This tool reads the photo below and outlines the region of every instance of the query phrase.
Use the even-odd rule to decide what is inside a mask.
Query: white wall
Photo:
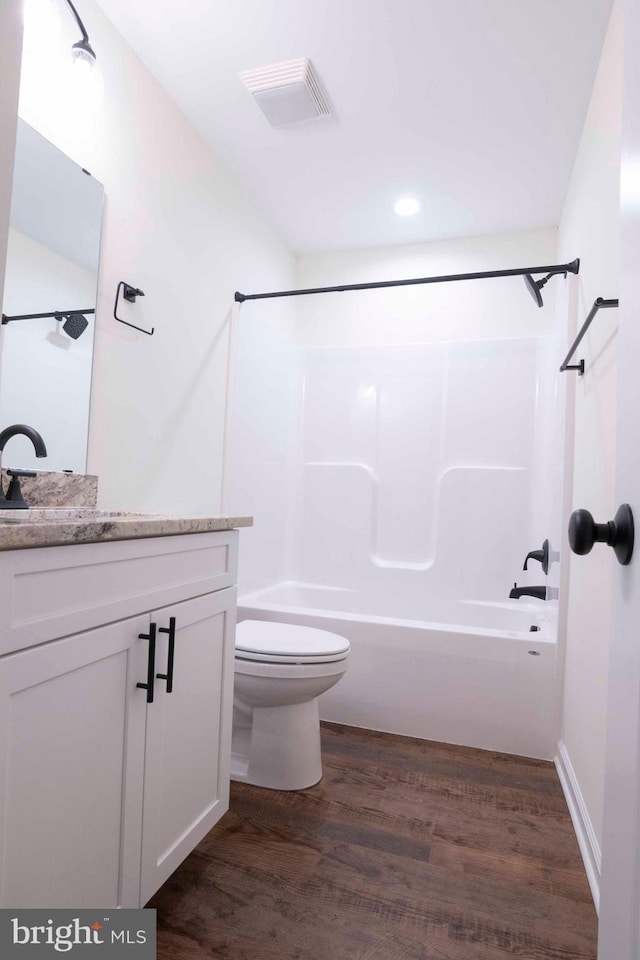
[[[236,345],[232,359],[233,366],[225,480],[225,513],[232,515],[245,511],[256,517],[254,527],[243,531],[239,562],[240,580],[244,591],[256,590],[288,578],[292,521],[302,392],[302,356],[291,336],[295,323],[295,303],[291,300],[280,303],[276,301],[248,302],[239,307],[236,322]]]
[[[229,320],[234,291],[292,286],[293,260],[282,242],[250,202],[239,185],[208,148],[92,0],[85,0],[82,11],[104,82],[104,100],[97,110],[82,99],[80,90],[57,79],[58,64],[36,64],[31,43],[27,41],[19,112],[23,118],[105,185],[105,209],[99,287],[88,468],[99,475],[99,503],[119,508],[216,513],[220,509]],[[116,323],[112,315],[116,284],[122,279],[146,291],[135,307],[124,305],[129,320],[156,332],[152,338]],[[69,28],[68,43],[75,39],[71,19],[62,14],[63,25]]]
[[[10,214],[11,190],[15,148],[21,52],[22,48],[22,29],[21,0],[4,0],[0,7],[0,61],[2,73],[2,81],[0,85],[0,303],[4,284],[5,265]]]
[[[618,298],[619,254],[619,194],[623,25],[620,4],[615,3],[559,229],[559,256],[580,255],[582,265],[570,299],[574,330],[583,323],[596,297]],[[565,548],[563,579],[570,584],[566,614],[566,654],[561,739],[575,777],[574,788],[580,791],[596,842],[595,849],[597,862],[602,825],[608,661],[612,630],[612,580],[616,561],[609,549],[597,545],[588,557],[574,556]],[[611,519],[617,507],[614,495],[616,424],[616,350],[617,310],[601,310],[575,357],[586,359],[585,377],[565,372],[569,394],[569,413],[575,428],[568,435],[565,525],[571,509],[588,508],[599,522]]]
[[[539,309],[525,290],[522,277],[516,277],[308,296],[298,299],[298,339],[304,346],[346,344],[437,342],[540,336],[553,330],[553,305],[558,287],[565,282],[562,278],[550,280],[544,291],[545,308]],[[309,287],[420,277],[550,264],[556,262],[557,231],[551,230],[478,237],[448,241],[346,251],[303,257],[298,260],[298,286]]]

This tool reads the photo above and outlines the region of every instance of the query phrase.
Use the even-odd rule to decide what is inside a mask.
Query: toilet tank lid
[[[349,641],[343,637],[325,630],[287,623],[253,620],[239,622],[236,629],[236,650],[251,653],[298,657],[310,657],[338,655],[347,653],[350,648]]]

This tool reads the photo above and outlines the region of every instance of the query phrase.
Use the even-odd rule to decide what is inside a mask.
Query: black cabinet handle
[[[147,683],[138,682],[135,687],[147,690],[146,703],[153,703],[154,699],[155,656],[156,640],[156,624],[151,622],[150,627],[149,634],[139,634],[139,639],[146,639],[149,641],[147,674]]]
[[[596,523],[590,512],[585,509],[576,510],[571,514],[568,533],[570,546],[573,552],[579,555],[584,555],[590,552],[596,542],[603,542],[612,547],[620,564],[628,565],[632,557],[634,542],[634,523],[631,508],[628,504],[621,504],[613,520],[603,523]]]
[[[166,633],[169,635],[168,646],[168,653],[167,672],[155,674],[157,678],[166,680],[166,692],[171,694],[173,685],[174,652],[175,648],[175,633],[176,617],[170,617],[168,628],[162,627],[158,628],[160,633]]]

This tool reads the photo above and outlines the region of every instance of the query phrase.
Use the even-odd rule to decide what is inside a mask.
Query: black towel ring
[[[144,292],[140,289],[132,286],[121,280],[118,284],[114,306],[114,317],[117,321],[146,334],[150,336],[154,334],[155,327],[152,327],[151,332],[145,329],[137,326],[124,320],[117,315],[117,311],[121,292],[124,299],[131,303],[135,303],[138,296],[145,296]]]

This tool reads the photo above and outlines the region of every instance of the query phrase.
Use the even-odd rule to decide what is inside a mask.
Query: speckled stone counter
[[[52,508],[21,511],[0,511],[0,550],[21,549],[72,544],[215,532],[253,525],[253,518],[248,516],[230,517],[198,517],[136,514],[84,508]]]
[[[49,471],[36,471],[36,476],[32,478],[27,477],[21,478],[20,484],[22,493],[25,500],[30,506],[55,507],[94,507],[97,502],[98,482],[98,476]],[[11,479],[3,467],[2,472],[2,480],[3,488],[6,494]]]

